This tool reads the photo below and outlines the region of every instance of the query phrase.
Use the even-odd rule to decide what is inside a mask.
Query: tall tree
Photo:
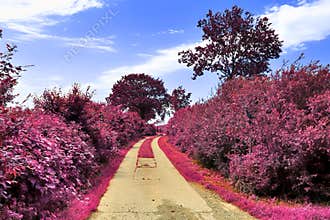
[[[269,70],[268,66],[270,59],[278,58],[281,51],[282,42],[277,35],[266,17],[255,17],[250,13],[245,11],[237,6],[233,6],[231,10],[226,10],[222,13],[218,12],[214,14],[210,9],[205,18],[199,21],[197,27],[201,28],[203,32],[202,38],[203,42],[201,45],[186,51],[179,52],[179,63],[185,63],[188,67],[192,66],[194,71],[193,79],[203,75],[205,71],[216,72],[220,79],[231,79],[237,76],[249,77],[260,74]]]
[[[173,90],[171,95],[170,97],[170,101],[171,107],[172,107],[174,111],[176,111],[189,105],[191,101],[190,96],[191,98],[191,93],[186,93],[185,89],[181,86],[179,86],[179,87]]]
[[[168,96],[163,82],[159,79],[155,79],[149,75],[143,74],[131,74],[129,75],[123,76],[120,80],[116,82],[112,89],[112,92],[107,99],[106,97],[108,103],[116,106],[120,105],[124,111],[125,110],[136,112],[141,116],[141,118],[147,121],[154,118],[158,115],[163,119],[165,116],[168,105]]]

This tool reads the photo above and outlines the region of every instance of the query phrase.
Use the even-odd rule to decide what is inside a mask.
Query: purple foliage
[[[271,219],[274,220],[280,219],[287,220],[295,219],[300,220],[315,219],[322,220],[326,220],[330,218],[330,208],[327,206],[321,206],[309,204],[289,204],[281,202],[280,203],[275,199],[261,199],[254,195],[250,196],[246,194],[234,190],[229,181],[225,180],[220,174],[209,169],[206,169],[197,164],[189,158],[188,158],[186,154],[181,153],[175,146],[168,143],[167,140],[168,137],[163,137],[159,139],[159,146],[171,161],[176,168],[187,181],[195,182],[201,184],[206,188],[215,192],[225,201],[233,204],[257,218],[267,220]]]
[[[178,111],[168,124],[168,133],[171,137],[172,142],[198,160],[205,166],[215,168],[224,175],[231,178],[235,186],[242,191],[264,196],[276,196],[288,199],[298,199],[302,201],[326,201],[330,198],[329,177],[330,150],[330,119],[329,115],[330,97],[330,73],[329,68],[320,66],[315,62],[307,66],[298,67],[294,66],[281,71],[273,78],[259,77],[249,80],[240,78],[228,81],[220,87],[216,96],[204,103],[198,104]]]
[[[88,137],[81,130],[79,126],[73,123],[68,125],[60,118],[55,115],[49,115],[39,111],[32,112],[28,111],[24,111],[18,109],[7,109],[0,114],[1,126],[7,133],[2,139],[2,145],[0,151],[0,157],[1,163],[0,188],[1,216],[8,217],[13,215],[17,217],[26,219],[50,217],[56,211],[67,206],[67,201],[90,186],[89,179],[95,176],[98,166],[94,158],[94,153],[95,149],[87,143]]]

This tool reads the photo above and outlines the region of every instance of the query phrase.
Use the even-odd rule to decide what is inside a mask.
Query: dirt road
[[[219,201],[209,200],[210,196],[209,192],[205,192],[201,189],[197,189],[188,183],[178,172],[158,146],[158,137],[152,140],[152,149],[154,154],[154,158],[138,158],[138,152],[140,147],[144,140],[139,140],[128,153],[110,184],[107,191],[102,198],[99,206],[97,210],[90,218],[92,220],[97,219],[132,220],[136,219],[145,220],[152,220],[157,219],[161,220],[176,219],[203,219],[207,220],[220,219],[253,219],[251,216],[241,211],[236,207],[224,202],[223,203],[219,197]]]

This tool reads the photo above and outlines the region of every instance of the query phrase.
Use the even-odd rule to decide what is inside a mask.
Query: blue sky
[[[283,59],[293,60],[303,51],[306,55],[306,61],[313,60],[319,60],[325,64],[330,63],[329,53],[330,49],[330,0],[299,1],[293,0],[285,1],[263,0],[222,1],[218,0],[191,1],[185,0],[178,1],[168,0],[164,1],[144,0],[135,1],[131,0],[59,0],[55,1],[33,0],[0,0],[0,26],[4,31],[4,41],[15,43],[19,50],[15,58],[15,63],[21,65],[30,64],[35,65],[24,72],[16,91],[21,94],[17,101],[23,100],[29,93],[40,94],[46,88],[50,88],[55,86],[67,89],[75,82],[79,82],[83,86],[91,85],[96,91],[95,100],[102,101],[109,93],[113,84],[124,74],[143,72],[163,79],[169,91],[182,84],[191,93],[194,101],[208,97],[218,84],[215,74],[206,74],[196,80],[191,80],[192,71],[181,64],[177,64],[177,52],[184,49],[190,48],[201,40],[201,32],[196,26],[198,20],[204,17],[208,10],[221,11],[236,4],[256,15],[267,15],[284,42],[284,51],[280,59],[271,63],[273,68],[278,67]]]

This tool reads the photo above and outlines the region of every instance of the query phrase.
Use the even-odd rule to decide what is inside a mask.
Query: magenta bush
[[[94,158],[94,153],[95,149],[87,143],[88,136],[82,132],[80,127],[73,123],[68,125],[60,118],[54,115],[48,115],[39,111],[24,111],[17,108],[3,110],[0,115],[1,129],[6,131],[5,135],[1,137],[2,143],[0,151],[0,189],[0,210],[1,216],[5,219],[30,219],[50,217],[57,211],[64,208],[68,203],[69,200],[79,193],[90,187],[89,181],[96,173],[98,166]]]
[[[35,99],[36,108],[31,110],[24,110],[17,108],[0,107],[0,193],[0,219],[36,219],[55,218],[57,213],[60,213],[74,201],[92,188],[93,180],[99,175],[101,163],[107,163],[118,166],[117,157],[121,155],[119,149],[127,147],[128,143],[142,136],[154,133],[156,129],[144,121],[135,113],[124,113],[117,107],[96,103],[91,100],[92,93],[88,91],[82,92],[78,85],[74,85],[71,91],[67,94],[62,94],[60,90],[46,90],[41,97]]]
[[[270,220],[268,219],[277,220],[279,219],[284,220],[293,220],[291,219],[304,220],[314,219],[321,220],[326,220],[330,218],[330,207],[321,205],[303,204],[289,204],[281,202],[273,198],[271,199],[261,199],[253,195],[252,196],[239,192],[235,191],[228,181],[223,178],[220,174],[208,169],[202,167],[189,158],[188,158],[186,154],[181,153],[174,145],[168,143],[168,137],[160,137],[158,144],[162,150],[171,161],[176,168],[187,181],[195,182],[202,185],[206,188],[215,192],[224,200],[235,205],[258,219]]]
[[[34,99],[35,106],[47,112],[59,115],[65,118],[68,123],[73,122],[77,123],[81,126],[83,131],[87,133],[91,139],[93,145],[96,149],[96,158],[102,162],[108,161],[109,157],[120,148],[127,146],[128,142],[144,135],[155,134],[155,129],[140,118],[138,114],[131,112],[122,113],[121,108],[101,103],[96,103],[91,100],[93,93],[88,88],[84,93],[80,88],[78,84],[74,84],[71,90],[67,94],[63,94],[60,89],[46,90],[44,92],[40,97]]]
[[[123,112],[117,107],[96,103],[92,101],[93,92],[88,89],[83,93],[78,84],[74,84],[71,90],[67,94],[63,94],[60,89],[46,90],[41,97],[34,99],[35,108],[30,110],[24,110],[20,108],[5,107],[14,98],[13,89],[16,84],[22,68],[11,63],[16,47],[8,45],[5,52],[0,52],[0,219],[53,219],[68,206],[72,206],[72,201],[76,201],[86,193],[90,193],[90,190],[96,188],[94,179],[100,177],[100,167],[108,164],[108,170],[113,174],[118,167],[128,144],[141,136],[154,133],[156,129],[144,121],[136,114]],[[0,29],[0,39],[2,33]]]
[[[137,113],[129,112],[125,113],[121,111],[119,107],[91,102],[86,105],[84,109],[85,113],[82,120],[85,121],[83,127],[92,139],[97,151],[97,157],[102,161],[107,161],[109,157],[119,149],[126,147],[129,142],[138,138],[142,136],[147,135],[153,134],[155,130],[152,125],[148,125],[145,121],[141,119]]]
[[[168,133],[172,142],[176,144],[182,150],[201,162],[204,166],[214,168],[227,177],[230,177],[236,187],[242,191],[264,196],[276,196],[288,199],[298,199],[304,201],[328,201],[330,197],[329,191],[330,169],[328,165],[330,161],[330,154],[329,150],[330,136],[329,110],[330,72],[328,67],[323,67],[314,63],[307,66],[294,66],[279,72],[273,77],[259,77],[249,80],[239,78],[226,82],[220,87],[216,96],[205,102],[178,111],[170,121],[168,125]]]
[[[86,123],[86,116],[87,112],[85,107],[92,102],[93,92],[92,93],[88,87],[84,93],[80,88],[79,84],[74,84],[69,92],[65,94],[59,89],[54,88],[50,90],[51,89],[46,89],[40,97],[34,97],[34,104],[36,108],[42,109],[47,112],[57,114],[62,116],[69,122],[73,121],[77,123],[82,125]]]
[[[7,108],[1,107],[0,116],[0,129],[1,133],[0,140],[1,145],[0,152],[0,219],[24,219],[55,218],[55,215],[67,207],[74,199],[87,192],[92,186],[92,181],[99,173],[101,163],[116,161],[116,157],[120,154],[119,149],[126,147],[129,142],[153,131],[153,128],[146,124],[137,114],[129,113],[124,113],[116,107],[90,102],[84,106],[84,114],[80,120],[86,120],[86,124],[82,125],[75,122],[66,120],[62,115],[49,112],[42,109],[24,110],[17,108]]]

